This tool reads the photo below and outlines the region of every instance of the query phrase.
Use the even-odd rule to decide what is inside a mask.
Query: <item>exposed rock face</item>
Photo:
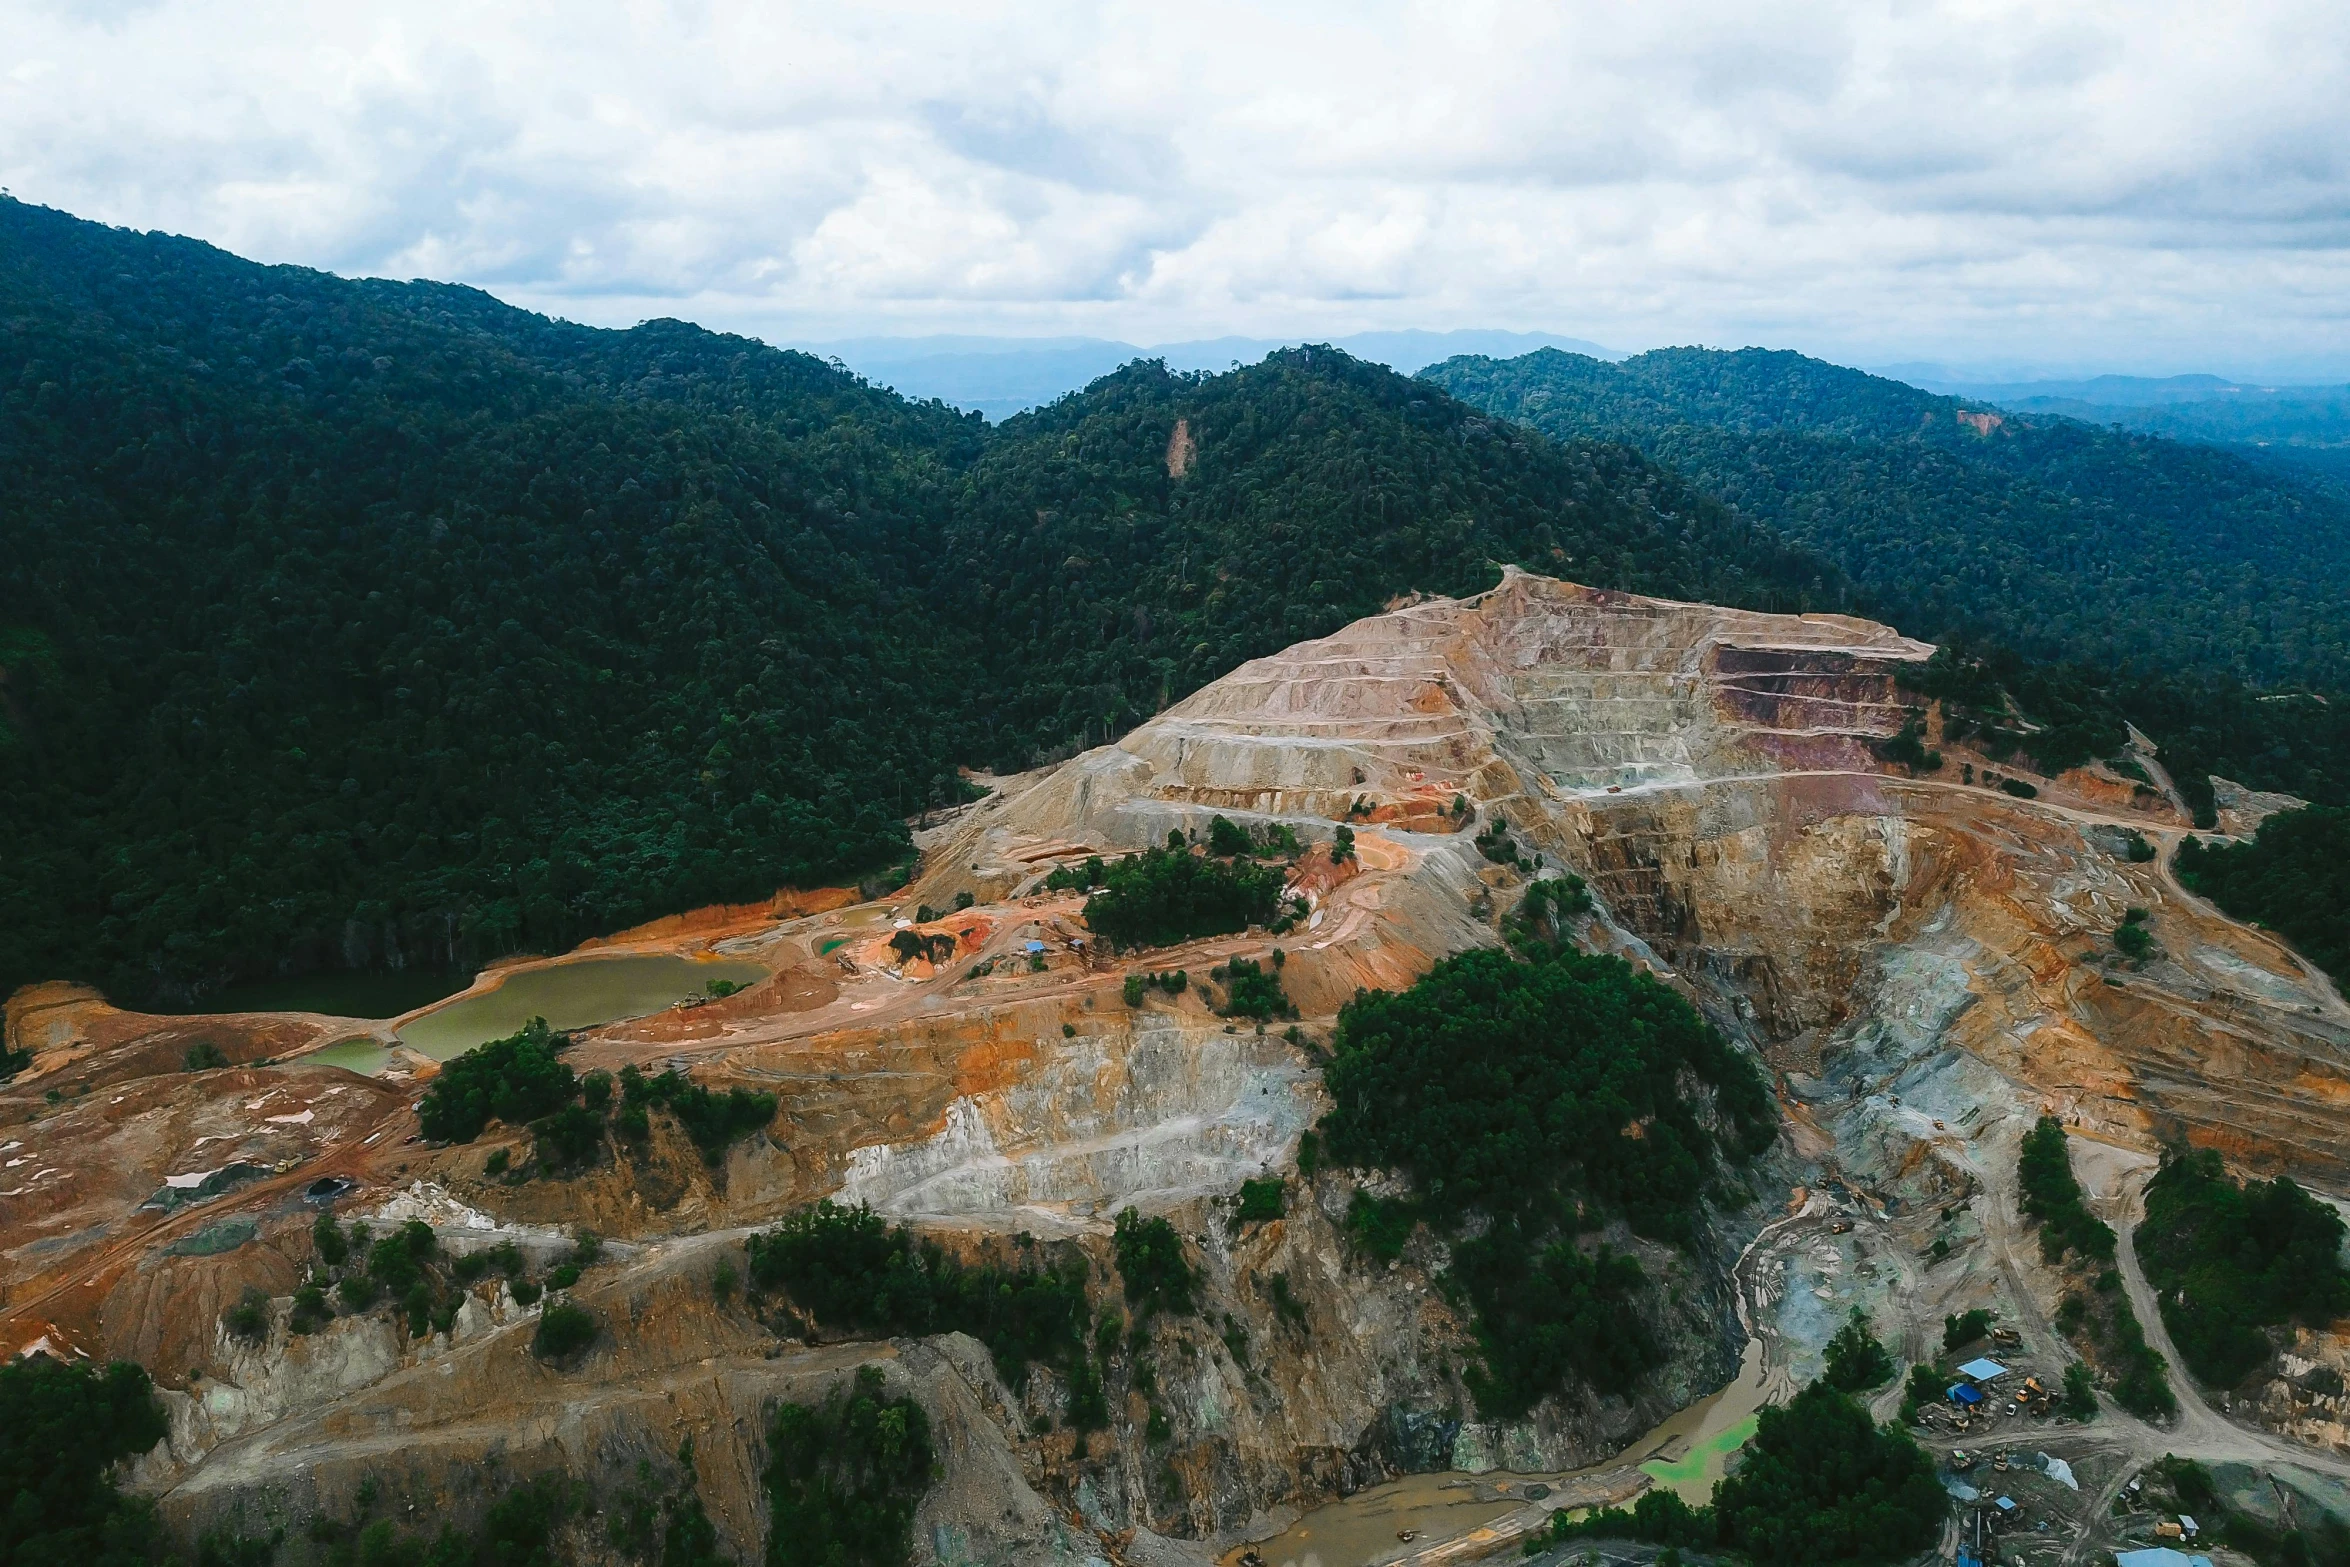
[[[780,976],[719,1006],[596,1030],[576,1065],[683,1062],[702,1080],[772,1090],[783,1106],[772,1132],[709,1169],[677,1140],[567,1183],[488,1180],[482,1161],[510,1132],[461,1150],[412,1149],[396,1091],[320,1067],[238,1072],[373,1108],[282,1151],[226,1080],[129,1068],[160,1024],[63,1025],[45,1008],[43,1069],[0,1095],[12,1126],[67,1072],[116,1073],[151,1151],[111,1153],[127,1119],[78,1109],[4,1136],[124,1167],[93,1193],[63,1255],[108,1258],[110,1284],[84,1300],[27,1219],[5,1218],[9,1330],[206,1370],[145,1477],[187,1527],[274,1495],[289,1513],[344,1504],[364,1473],[391,1475],[424,1505],[457,1512],[480,1502],[483,1467],[562,1467],[613,1485],[693,1433],[704,1495],[733,1546],[759,1549],[759,1432],[775,1398],[807,1396],[877,1356],[939,1421],[947,1479],[924,1506],[921,1549],[939,1562],[1183,1556],[1370,1478],[1436,1463],[1552,1470],[1595,1460],[1729,1373],[1737,1356],[1729,1261],[1778,1201],[1724,1217],[1704,1256],[1645,1251],[1674,1358],[1631,1404],[1570,1393],[1508,1428],[1478,1423],[1459,1379],[1466,1327],[1429,1283],[1441,1259],[1424,1237],[1396,1268],[1367,1262],[1340,1238],[1353,1175],[1291,1181],[1284,1218],[1236,1232],[1222,1204],[1248,1176],[1293,1169],[1299,1134],[1326,1108],[1311,1050],[1216,1018],[1193,990],[1124,1005],[1124,964],[1086,940],[1079,896],[1031,893],[1051,864],[1204,831],[1212,815],[1285,823],[1316,846],[1297,869],[1312,915],[1282,946],[1309,1043],[1359,986],[1402,987],[1447,953],[1490,942],[1527,876],[1479,851],[1475,831],[1505,822],[1520,850],[1587,877],[1601,905],[1584,939],[1655,967],[1778,1072],[1789,1133],[1776,1167],[1792,1180],[1851,1182],[1887,1213],[1963,1199],[2044,1106],[2127,1148],[2177,1134],[2339,1191],[2350,1178],[2350,1011],[2277,942],[2225,920],[2126,849],[2183,825],[2168,800],[2091,769],[2017,799],[1952,775],[1990,762],[1953,745],[1942,772],[1917,779],[1876,759],[1917,706],[1897,678],[1931,649],[1855,619],[1758,615],[1598,592],[1512,573],[1486,596],[1413,604],[1236,670],[1117,743],[1017,780],[924,837],[925,873],[887,909],[827,907],[693,935]],[[1165,1442],[1146,1438],[1147,1396],[1116,1384],[1112,1432],[1081,1457],[1066,1429],[1035,1430],[1065,1392],[1041,1371],[1016,1394],[969,1341],[812,1347],[784,1342],[707,1285],[742,1230],[831,1194],[969,1247],[1033,1239],[1082,1248],[1110,1300],[1108,1226],[1123,1206],[1171,1216],[1204,1271],[1203,1315],[1153,1328]],[[580,1284],[607,1332],[581,1368],[558,1374],[527,1357],[528,1316],[487,1285],[451,1333],[418,1343],[353,1322],[302,1345],[237,1348],[209,1328],[244,1282],[286,1293],[307,1219],[293,1186],[215,1199],[202,1223],[252,1211],[256,1236],[207,1259],[165,1257],[129,1207],[190,1160],[195,1137],[362,1178],[359,1206],[378,1209],[418,1181],[512,1224],[591,1224],[642,1248]],[[955,941],[937,968],[890,957],[891,917],[972,893],[979,908],[922,928]],[[1134,967],[1192,973],[1275,944],[1260,933],[1139,955]],[[2109,939],[2129,906],[2149,908],[2158,956],[2133,968]],[[1883,1290],[1944,1291],[1912,1250],[1869,1262]],[[1352,863],[1326,852],[1341,820],[1357,833]],[[1303,1313],[1276,1309],[1276,1276]]]

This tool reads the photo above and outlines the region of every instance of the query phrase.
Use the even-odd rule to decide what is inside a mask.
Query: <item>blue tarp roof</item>
[[[1960,1374],[1977,1382],[1987,1382],[2007,1374],[2007,1368],[1987,1358],[1979,1358],[1957,1368]]]
[[[1966,1384],[1958,1384],[1948,1388],[1946,1396],[1952,1401],[1969,1405],[1980,1404],[1983,1400],[1983,1394],[1976,1388]]]
[[[1030,939],[1025,944],[1025,950],[1030,953],[1039,953],[1045,951],[1045,943],[1040,940]]]
[[[2193,1556],[2168,1547],[2156,1547],[2115,1553],[2116,1567],[2211,1567],[2210,1558],[2201,1555]]]

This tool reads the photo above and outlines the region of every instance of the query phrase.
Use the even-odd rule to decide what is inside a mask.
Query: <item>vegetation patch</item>
[[[1395,1169],[1409,1176],[1414,1194],[1404,1210],[1359,1193],[1348,1224],[1375,1254],[1399,1252],[1412,1214],[1452,1233],[1477,1216],[1488,1228],[1456,1248],[1452,1280],[1473,1306],[1484,1359],[1473,1384],[1482,1410],[1506,1418],[1522,1413],[1573,1373],[1618,1388],[1661,1354],[1634,1303],[1643,1287],[1632,1257],[1583,1251],[1574,1238],[1619,1217],[1638,1234],[1685,1244],[1693,1240],[1702,1203],[1724,1165],[1759,1153],[1775,1134],[1761,1075],[1680,997],[1619,959],[1537,947],[1530,962],[1490,949],[1448,958],[1404,993],[1362,992],[1341,1013],[1326,1079],[1336,1106],[1321,1128],[1327,1157],[1357,1168]]]
[[[2194,1375],[2211,1386],[2232,1386],[2269,1363],[2275,1351],[2267,1330],[2295,1321],[2318,1327],[2350,1311],[2350,1282],[2339,1257],[2345,1223],[2333,1209],[2285,1178],[2239,1185],[2228,1177],[2216,1150],[2168,1155],[2146,1191],[2146,1216],[2135,1234],[2136,1251],[2158,1298],[2170,1338]]]
[[[911,1398],[888,1398],[881,1369],[867,1365],[818,1405],[786,1403],[776,1409],[768,1434],[769,1461],[764,1476],[770,1506],[769,1567],[900,1567],[911,1558],[914,1515],[937,1473],[926,1412]]]
[[[2019,1204],[2025,1216],[2040,1225],[2043,1257],[2054,1264],[2070,1259],[2070,1286],[2054,1320],[2061,1331],[2088,1350],[2107,1377],[2116,1402],[2143,1419],[2169,1419],[2177,1410],[2163,1357],[2148,1343],[2113,1262],[2118,1247],[2116,1234],[2089,1211],[2070,1162],[2067,1141],[2060,1121],[2044,1115],[2021,1142],[2018,1166]],[[2067,1401],[2079,1402],[2068,1372]]]
[[[1855,1394],[1882,1386],[1893,1378],[1896,1366],[1890,1354],[1871,1332],[1866,1316],[1858,1307],[1853,1307],[1847,1321],[1826,1346],[1823,1380],[1838,1391]]]
[[[1168,845],[1127,856],[1105,867],[1099,884],[1105,889],[1088,899],[1083,913],[1088,925],[1104,940],[1121,950],[1176,944],[1204,936],[1230,934],[1255,926],[1276,927],[1295,915],[1296,900],[1284,895],[1285,873],[1281,867],[1244,859],[1226,861],[1195,853],[1183,844],[1181,833],[1170,832]]]
[[[1219,1015],[1251,1018],[1261,1021],[1299,1016],[1296,1007],[1283,990],[1279,972],[1283,965],[1283,953],[1276,947],[1268,964],[1238,956],[1211,971],[1210,977],[1226,986],[1226,998]]]
[[[1814,1382],[1786,1405],[1764,1408],[1738,1471],[1717,1483],[1710,1506],[1692,1507],[1662,1487],[1643,1494],[1632,1509],[1599,1509],[1576,1520],[1565,1509],[1553,1515],[1550,1539],[1629,1537],[1674,1547],[1732,1551],[1764,1567],[1807,1567],[1811,1564],[1895,1562],[1918,1554],[1936,1541],[1948,1508],[1948,1497],[1935,1477],[1933,1462],[1904,1432],[1874,1426],[1862,1405],[1823,1382]]]
[[[534,1018],[514,1035],[486,1043],[444,1063],[419,1105],[420,1128],[427,1139],[452,1143],[470,1143],[493,1119],[520,1126],[559,1109],[573,1100],[578,1088],[573,1071],[556,1056],[569,1045],[568,1036],[551,1031],[543,1019]]]
[[[561,1362],[574,1358],[592,1343],[600,1330],[596,1315],[585,1307],[569,1301],[561,1301],[547,1306],[541,1313],[531,1344],[532,1355],[544,1361]]]
[[[1189,1315],[1194,1309],[1193,1294],[1199,1277],[1189,1264],[1179,1235],[1164,1215],[1143,1219],[1134,1208],[1121,1209],[1114,1221],[1113,1246],[1126,1297],[1144,1318],[1162,1310],[1174,1315]]]
[[[717,1092],[673,1070],[648,1078],[632,1065],[622,1067],[619,1079],[623,1105],[617,1122],[625,1134],[641,1140],[645,1106],[666,1107],[709,1164],[716,1166],[733,1143],[765,1130],[774,1120],[778,1104],[775,1094],[736,1087]]]
[[[2267,816],[2251,842],[2240,844],[2207,843],[2191,836],[2182,843],[2174,863],[2181,882],[2232,915],[2273,929],[2339,982],[2350,983],[2350,809],[2314,806]]]
[[[0,1478],[9,1500],[0,1510],[0,1561],[25,1564],[90,1563],[97,1567],[125,1567],[144,1558],[158,1531],[152,1502],[121,1495],[107,1475],[114,1464],[150,1449],[166,1435],[166,1422],[146,1371],[132,1363],[66,1365],[42,1353],[0,1365]]]
[[[1069,1370],[1084,1358],[1087,1320],[1085,1264],[1071,1251],[1054,1262],[966,1264],[902,1227],[889,1224],[864,1206],[844,1207],[826,1199],[747,1241],[748,1279],[755,1290],[781,1290],[817,1325],[835,1332],[911,1337],[960,1330],[985,1343],[1007,1381],[1019,1386],[1033,1363]]]

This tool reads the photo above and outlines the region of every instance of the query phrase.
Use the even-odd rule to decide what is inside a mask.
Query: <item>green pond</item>
[[[207,993],[190,1005],[159,1009],[172,1015],[218,1014],[248,1012],[298,1012],[366,1019],[394,1018],[465,990],[475,976],[468,970],[400,970],[396,971],[330,971],[297,976],[240,981]]]
[[[582,1028],[657,1012],[691,995],[704,994],[714,979],[745,986],[766,978],[768,969],[747,961],[641,954],[576,960],[510,974],[493,990],[462,998],[416,1018],[398,1031],[401,1043],[436,1060],[446,1060],[486,1042],[512,1034],[536,1016],[558,1029]]]

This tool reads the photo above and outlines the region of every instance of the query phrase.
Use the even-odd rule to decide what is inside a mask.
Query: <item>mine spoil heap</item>
[[[1757,1232],[1831,1190],[1900,1256],[1894,1312],[1922,1339],[1997,1271],[1991,1248],[1928,1265],[1906,1217],[1967,1206],[1997,1231],[2018,1136],[2044,1112],[2112,1151],[2117,1202],[2165,1136],[2343,1190],[2346,1011],[2330,987],[2271,938],[2229,922],[2127,851],[2132,832],[2166,846],[2185,828],[2172,799],[2087,767],[2019,799],[1960,776],[1996,765],[1957,744],[1923,777],[1879,758],[1924,702],[1899,683],[1932,649],[1849,617],[1767,615],[1602,592],[1515,572],[1478,598],[1413,602],[1237,669],[1113,744],[1021,777],[923,833],[919,878],[881,906],[821,900],[643,933],[642,948],[752,958],[773,977],[725,1000],[583,1032],[567,1059],[581,1071],[632,1065],[776,1095],[774,1123],[710,1163],[669,1124],[565,1177],[514,1181],[485,1166],[529,1154],[521,1128],[445,1149],[417,1140],[413,1104],[429,1062],[366,1079],[302,1054],[346,1031],[318,1018],[144,1019],[62,986],[36,987],[10,1002],[10,1038],[38,1057],[0,1096],[7,1175],[0,1219],[8,1347],[141,1359],[164,1387],[172,1435],[134,1470],[175,1531],[353,1513],[363,1482],[409,1516],[472,1518],[512,1480],[560,1469],[608,1495],[691,1438],[693,1478],[726,1547],[748,1561],[765,1550],[765,1430],[778,1400],[814,1403],[866,1365],[927,1411],[942,1472],[917,1513],[918,1559],[1204,1561],[1338,1493],[1431,1466],[1555,1472],[1611,1460],[1627,1441],[1730,1377],[1778,1275],[1734,1265]],[[1476,1346],[1434,1279],[1445,1259],[1425,1232],[1392,1264],[1350,1246],[1344,1217],[1367,1172],[1297,1172],[1300,1138],[1327,1109],[1317,1053],[1358,988],[1403,989],[1446,954],[1492,944],[1533,876],[1583,876],[1597,903],[1577,939],[1659,972],[1774,1074],[1784,1135],[1750,1178],[1759,1197],[1683,1253],[1612,1232],[1672,1294],[1658,1321],[1668,1358],[1626,1399],[1571,1388],[1514,1422],[1480,1420],[1460,1374]],[[963,1334],[865,1342],[814,1332],[712,1280],[741,1269],[744,1237],[826,1196],[871,1208],[966,1257],[1082,1256],[1097,1310],[1117,1303],[1111,1228],[1122,1209],[1171,1219],[1200,1278],[1192,1311],[1158,1313],[1136,1332],[1152,1385],[1113,1378],[1107,1431],[1071,1432],[1065,1369],[1016,1376]],[[387,1229],[418,1217],[452,1254],[508,1243],[543,1273],[589,1225],[607,1244],[568,1292],[596,1315],[596,1341],[556,1364],[531,1354],[535,1305],[490,1272],[442,1326],[356,1312],[299,1336],[287,1324],[321,1207]],[[1297,836],[1298,924],[1118,955],[1086,929],[1083,889],[1044,890],[1047,871],[1208,833],[1214,819]],[[1216,1014],[1199,984],[1125,999],[1127,975],[1209,971],[1281,947],[1297,1035]],[[2129,907],[2148,909],[2155,957],[2118,966],[2109,937]],[[1242,1223],[1232,1209],[1243,1181],[1286,1176],[1281,1217]],[[264,1333],[232,1337],[221,1317],[249,1289],[270,1296]],[[2019,1309],[2048,1283],[2010,1257],[2003,1277]],[[183,1069],[199,1031],[230,1065]]]

